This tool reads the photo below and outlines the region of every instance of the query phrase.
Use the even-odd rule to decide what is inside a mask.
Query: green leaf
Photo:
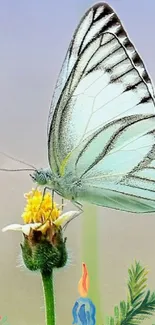
[[[119,324],[120,315],[119,308],[120,307],[116,306],[114,308],[114,318],[115,324]]]
[[[128,299],[130,303],[135,305],[137,302],[137,306],[140,302],[140,298],[141,299],[145,291],[144,291],[146,287],[147,283],[147,277],[148,271],[144,268],[141,266],[139,262],[135,261],[135,265],[131,265],[131,267],[128,271],[129,278],[128,281],[128,295],[129,295]]]
[[[128,291],[127,302],[121,301],[119,306],[115,306],[114,311],[114,317],[109,317],[106,322],[106,325],[138,325],[144,320],[152,316],[155,312],[155,292],[151,293],[150,290],[146,291],[147,283],[147,278],[148,270],[141,266],[140,262],[135,261],[134,265],[132,265],[128,270],[128,281],[127,285],[128,287]]]
[[[122,320],[126,317],[127,313],[127,309],[126,302],[125,301],[121,301],[120,304],[121,319]]]

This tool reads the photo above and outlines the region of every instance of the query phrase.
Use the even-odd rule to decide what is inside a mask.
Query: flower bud
[[[29,235],[24,235],[24,242],[21,246],[24,263],[27,268],[32,271],[38,271],[46,273],[51,273],[54,268],[58,268],[62,267],[66,264],[67,260],[66,239],[67,238],[63,238],[62,228],[55,225],[49,221],[48,221],[37,229],[31,229]]]

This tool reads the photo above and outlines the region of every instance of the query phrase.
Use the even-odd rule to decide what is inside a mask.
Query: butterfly
[[[130,212],[142,213],[155,211],[155,97],[153,85],[144,65],[134,46],[129,39],[118,17],[111,7],[105,3],[97,3],[86,12],[75,31],[60,72],[55,88],[50,109],[48,123],[48,156],[50,168],[46,170],[42,169],[34,172],[31,176],[36,183],[51,189],[63,197],[70,200],[74,203],[88,202],[97,205]]]

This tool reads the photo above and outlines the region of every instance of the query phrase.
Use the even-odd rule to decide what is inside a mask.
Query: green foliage
[[[128,292],[127,301],[121,301],[119,306],[115,306],[114,311],[114,317],[108,317],[106,321],[106,325],[138,325],[144,320],[152,316],[155,311],[155,292],[152,293],[148,290],[146,290],[147,284],[147,277],[148,271],[141,266],[139,262],[135,262],[128,271],[128,282],[127,284],[128,288]]]

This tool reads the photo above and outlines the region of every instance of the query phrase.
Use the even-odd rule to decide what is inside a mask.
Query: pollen
[[[27,202],[23,213],[22,216],[23,219],[25,224],[33,223],[37,223],[39,222],[43,224],[44,223],[48,220],[51,221],[55,221],[60,216],[61,212],[61,210],[57,208],[57,204],[54,202],[52,202],[52,196],[50,192],[46,192],[44,196],[42,192],[38,190],[33,189],[30,192],[25,194],[24,196]]]

